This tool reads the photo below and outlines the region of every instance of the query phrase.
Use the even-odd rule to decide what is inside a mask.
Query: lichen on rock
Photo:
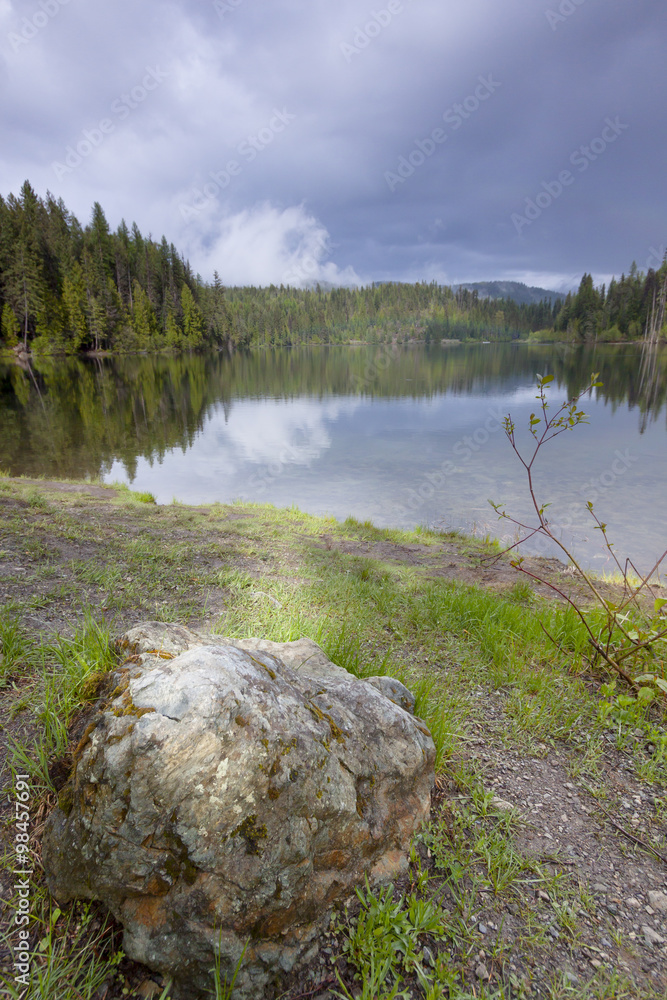
[[[235,996],[259,998],[282,975],[309,960],[333,907],[368,876],[371,882],[393,880],[406,866],[411,834],[429,815],[435,749],[427,728],[407,710],[411,695],[397,682],[385,677],[377,684],[360,680],[330,662],[315,643],[306,639],[284,644],[196,635],[183,627],[149,622],[126,633],[117,643],[132,659],[114,679],[106,703],[97,706],[95,720],[77,750],[73,772],[47,822],[43,844],[44,865],[50,890],[61,904],[75,898],[102,899],[124,927],[124,949],[127,955],[172,978],[183,996],[195,997],[211,988],[211,971],[218,948],[223,972],[231,972],[248,941]]]

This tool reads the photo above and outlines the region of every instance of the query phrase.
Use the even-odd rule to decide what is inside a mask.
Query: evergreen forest
[[[545,297],[542,301],[520,304],[509,298],[480,298],[478,291],[429,283],[384,282],[361,287],[225,287],[217,271],[211,284],[193,273],[189,263],[163,235],[159,242],[123,222],[112,232],[101,205],[95,202],[89,223],[84,227],[59,198],[38,196],[27,180],[17,196],[0,197],[0,347],[38,354],[118,353],[190,350],[208,348],[238,349],[325,343],[434,341],[450,339],[481,341],[564,340],[574,343],[618,342],[666,337],[665,306],[667,259],[659,269],[643,273],[633,264],[628,274],[597,289],[590,274],[584,274],[578,291],[562,301]]]

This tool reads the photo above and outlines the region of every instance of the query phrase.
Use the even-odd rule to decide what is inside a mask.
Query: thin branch
[[[554,584],[545,579],[544,580],[527,570],[522,565],[515,564],[516,569],[540,583],[547,586],[560,596],[575,612],[588,633],[591,644],[603,658],[619,675],[623,677],[632,688],[637,689],[638,685],[634,681],[608,654],[600,645],[587,620],[577,605],[567,594]]]
[[[562,653],[562,644],[556,641],[551,635],[542,621],[540,619],[539,623],[542,630],[546,635],[547,637],[558,650]]]
[[[617,824],[608,812],[597,802],[597,807],[606,817],[613,827],[621,833],[627,838],[655,855],[660,860],[667,864],[667,857],[655,849],[651,844],[644,841]]]
[[[567,558],[578,573],[606,617],[597,636],[588,621],[588,616],[560,587],[524,568],[522,558],[511,563],[516,569],[559,595],[575,613],[586,630],[590,644],[598,655],[636,691],[639,686],[621,665],[624,660],[644,650],[667,635],[667,628],[640,642],[626,621],[628,616],[620,613],[632,603],[641,614],[643,623],[648,625],[645,609],[639,604],[638,596],[645,587],[650,588],[649,581],[667,555],[667,551],[660,557],[648,574],[642,577],[638,587],[630,589],[628,578],[629,559],[623,568],[607,535],[606,526],[595,513],[592,502],[586,505],[597,527],[602,533],[605,545],[623,578],[624,597],[619,606],[607,601],[592,576],[585,571],[568,547],[551,531],[545,511],[548,504],[538,502],[533,475],[533,466],[542,447],[557,436],[587,420],[586,414],[577,407],[582,397],[599,385],[597,373],[592,373],[589,385],[570,400],[565,402],[549,419],[546,386],[553,380],[553,376],[538,376],[538,396],[544,424],[540,434],[536,428],[543,421],[532,412],[529,429],[535,443],[530,460],[525,460],[516,444],[515,426],[509,414],[505,421],[505,433],[515,454],[526,471],[528,491],[538,522],[537,526],[524,524],[492,504],[498,514],[527,534],[501,552],[496,559],[508,553],[538,534],[552,542]],[[544,632],[554,645],[558,645],[543,625]]]
[[[639,594],[644,587],[648,586],[648,582],[653,575],[659,568],[661,564],[667,557],[667,550],[665,550],[648,573],[642,579],[639,573],[636,574],[640,577],[640,584],[635,589],[634,595],[628,599],[628,603]],[[627,605],[621,605],[620,611]],[[631,564],[633,569],[637,572],[636,568]]]
[[[644,648],[648,648],[655,642],[667,636],[667,627],[665,629],[642,642],[638,642],[634,640],[630,640],[633,644],[631,649],[624,651],[621,655],[617,657],[618,662],[619,662],[638,650]]]
[[[529,539],[540,531],[542,527],[534,528],[522,524],[512,518],[508,518],[510,522],[531,532],[530,534],[509,546],[498,554],[489,558],[493,564],[509,552]]]

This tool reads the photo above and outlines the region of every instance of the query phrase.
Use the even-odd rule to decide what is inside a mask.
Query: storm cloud
[[[659,263],[667,242],[664,189],[667,8],[663,0],[381,0],[229,0],[131,3],[94,0],[0,0],[0,192],[17,192],[27,177],[42,196],[49,190],[86,223],[94,200],[101,202],[114,229],[122,218],[176,244],[207,281],[216,267],[227,284],[431,280],[450,282],[506,278],[557,288],[571,287],[588,270],[600,281],[627,269],[634,259],[642,271]]]

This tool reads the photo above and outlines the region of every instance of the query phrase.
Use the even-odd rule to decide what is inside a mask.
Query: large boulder
[[[180,626],[150,623],[131,630],[119,641],[129,659],[112,677],[113,688],[99,703],[74,756],[74,768],[44,829],[43,862],[50,890],[61,904],[76,898],[101,899],[124,926],[123,948],[129,956],[174,979],[177,995],[192,998],[211,988],[211,972],[218,954],[223,974],[230,974],[248,943],[234,996],[258,998],[274,991],[284,975],[310,960],[317,951],[317,938],[337,901],[348,897],[367,875],[372,883],[392,880],[406,868],[410,836],[429,815],[435,751],[428,729],[402,706],[412,705],[410,694],[399,682],[382,677],[363,682],[332,663],[310,639],[282,644],[259,640],[234,640],[198,635]]]

